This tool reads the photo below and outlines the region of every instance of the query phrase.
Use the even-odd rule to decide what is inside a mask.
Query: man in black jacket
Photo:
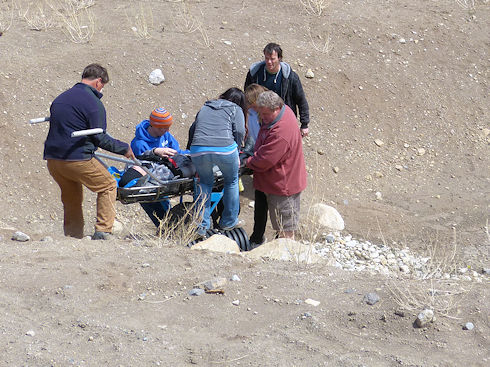
[[[292,69],[289,64],[282,61],[282,49],[278,44],[270,43],[264,47],[264,61],[257,62],[251,65],[246,78],[244,88],[253,83],[261,85],[277,93],[292,110],[296,116],[299,114],[301,126],[301,134],[303,137],[308,135],[309,131],[308,127],[309,121],[309,106],[300,80],[298,76]]]
[[[297,116],[299,111],[301,136],[304,137],[308,135],[309,131],[308,127],[309,121],[309,106],[299,77],[292,69],[289,64],[282,62],[282,49],[278,44],[270,43],[265,46],[263,51],[265,60],[252,64],[247,74],[244,88],[253,83],[261,85],[278,94]],[[267,221],[268,206],[266,193],[255,189],[254,224],[253,232],[250,238],[251,247],[254,248],[262,244],[265,239],[264,235]]]
[[[83,199],[83,190],[82,185],[97,193],[97,220],[95,226],[94,240],[109,239],[115,218],[115,204],[117,192],[116,182],[106,168],[94,157],[94,153],[99,147],[117,154],[123,155],[128,158],[134,159],[134,155],[129,145],[114,138],[106,133],[106,111],[100,99],[102,95],[101,90],[109,80],[107,69],[97,64],[90,64],[83,70],[81,82],[61,94],[52,102],[50,110],[50,126],[47,138],[45,142],[44,157],[47,161],[48,170],[61,189],[61,198],[64,210],[64,235],[79,238],[83,237],[84,222],[82,205]],[[92,129],[101,128],[104,132],[94,135],[71,138],[71,133],[75,131]]]

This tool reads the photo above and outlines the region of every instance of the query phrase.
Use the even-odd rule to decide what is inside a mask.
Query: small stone
[[[332,169],[334,173],[338,173],[339,171],[339,167],[335,166],[332,168]]]
[[[403,38],[400,38],[399,41],[401,44],[405,44],[406,42],[407,41]]]
[[[158,85],[165,81],[165,78],[161,69],[156,69],[152,71],[149,76],[149,82],[154,85]]]
[[[144,263],[140,266],[143,268],[147,268],[150,267],[150,264],[148,263]]]
[[[306,312],[302,314],[301,317],[303,319],[307,318],[311,318],[312,317],[311,313],[307,312]]]
[[[380,147],[384,145],[384,142],[383,141],[379,139],[375,139],[374,142],[376,145]]]
[[[32,330],[28,330],[30,331],[27,331],[25,335],[33,337],[34,335],[35,337],[35,332]]]
[[[473,330],[474,328],[474,324],[470,322],[468,322],[463,326],[463,330]]]
[[[376,304],[380,299],[380,298],[376,293],[372,292],[370,292],[364,296],[364,300],[367,304],[372,305]]]
[[[255,201],[250,201],[248,205],[250,208],[254,208],[255,204]]]
[[[20,242],[25,242],[30,240],[30,237],[26,234],[22,232],[18,231],[16,231],[12,236],[12,240]]]
[[[398,171],[402,171],[403,170],[403,166],[401,165],[396,165],[395,167]]]
[[[44,242],[53,242],[53,238],[49,236],[46,236],[44,237],[39,241]]]
[[[318,151],[317,149],[317,154],[322,155],[326,154],[325,153],[323,150],[319,149]]]
[[[227,40],[223,41],[223,43],[227,45],[232,45],[232,42]]]
[[[335,241],[335,236],[331,235],[333,234],[328,234],[325,239],[326,239],[327,243],[334,243]]]
[[[374,173],[374,176],[377,178],[383,178],[384,176],[381,172],[377,171]]]
[[[198,284],[193,287],[196,288],[200,288],[206,290],[211,290],[220,289],[227,283],[227,279],[225,278],[215,278]]]
[[[382,193],[378,191],[378,192],[375,193],[376,199],[377,200],[382,200]]]
[[[187,293],[191,296],[199,296],[205,293],[205,290],[200,288],[194,288],[192,289]]]
[[[230,279],[232,281],[241,281],[241,280],[239,276],[235,274],[234,273]]]
[[[311,69],[307,69],[307,71],[305,75],[305,77],[310,79],[314,78],[314,74],[312,70]]]
[[[426,153],[426,150],[423,148],[418,148],[417,151],[417,155],[422,156]]]
[[[416,326],[420,328],[422,328],[426,326],[430,323],[434,321],[434,314],[433,310],[428,309],[424,309],[423,311],[419,313],[415,322]]]
[[[236,306],[239,306],[240,305],[240,301],[239,300],[236,300],[232,301],[232,304]]]
[[[402,317],[405,317],[406,316],[404,311],[399,309],[394,311],[395,315]]]
[[[316,307],[320,304],[320,301],[318,301],[311,299],[310,300],[309,298],[305,300],[305,303],[313,306]]]

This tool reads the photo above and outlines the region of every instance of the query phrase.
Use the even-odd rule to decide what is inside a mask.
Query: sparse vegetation
[[[148,39],[152,37],[150,33],[154,26],[152,10],[144,6],[140,2],[139,7],[131,7],[129,13],[127,10],[125,13],[129,24],[132,30],[139,38],[144,39]]]
[[[417,312],[421,311],[425,308],[429,308],[433,310],[436,315],[451,318],[456,318],[458,307],[464,299],[464,296],[471,290],[462,286],[458,282],[452,281],[439,281],[431,280],[429,281],[416,281],[413,283],[403,282],[402,285],[398,282],[391,282],[388,286],[393,298],[400,308],[408,311]]]
[[[177,205],[167,212],[164,218],[160,222],[157,235],[159,244],[165,244],[186,245],[197,237],[197,224],[201,222],[201,215],[204,203],[203,201],[195,200],[196,201],[182,203]]]
[[[201,21],[191,14],[189,7],[186,1],[181,1],[181,4],[178,10],[173,22],[175,27],[179,32],[186,33],[193,33],[201,27]]]
[[[95,32],[95,18],[93,13],[89,7],[93,4],[87,5],[87,2],[83,2],[85,6],[80,6],[80,1],[66,0],[60,1],[46,0],[46,1],[57,16],[62,26],[63,31],[72,42],[77,43],[89,43]]]
[[[23,19],[28,23],[29,29],[39,31],[46,30],[58,26],[59,24],[51,7],[48,6],[46,2],[41,2],[30,8],[34,4],[30,3],[28,4],[26,10],[19,10]]]
[[[329,0],[300,0],[300,2],[309,14],[317,16],[321,16],[328,5],[329,4]]]
[[[469,13],[473,13],[475,10],[475,0],[456,0],[456,3],[463,9],[469,12]]]
[[[7,1],[0,4],[0,37],[4,32],[8,31],[12,24],[14,15],[14,5],[13,0],[11,1]]]
[[[318,34],[314,37],[311,32],[311,28],[308,27],[308,35],[310,39],[310,42],[313,48],[317,51],[321,53],[328,54],[332,48],[330,42],[331,39],[329,34],[327,33],[322,34]]]

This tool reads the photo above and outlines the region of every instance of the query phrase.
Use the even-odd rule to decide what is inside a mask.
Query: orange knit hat
[[[172,125],[173,121],[173,117],[172,116],[165,108],[161,107],[154,109],[150,115],[149,121],[150,121],[151,126],[158,128],[168,128]]]

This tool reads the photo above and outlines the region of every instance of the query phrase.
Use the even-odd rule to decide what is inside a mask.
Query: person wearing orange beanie
[[[169,130],[173,122],[173,117],[164,107],[157,107],[151,113],[149,118],[142,121],[136,126],[135,136],[131,143],[131,147],[136,157],[144,160],[146,156],[156,155],[162,157],[171,157],[177,154],[189,154],[189,150],[181,150],[178,142]],[[141,205],[157,228],[161,220],[170,206],[168,201],[151,203],[141,203]]]

